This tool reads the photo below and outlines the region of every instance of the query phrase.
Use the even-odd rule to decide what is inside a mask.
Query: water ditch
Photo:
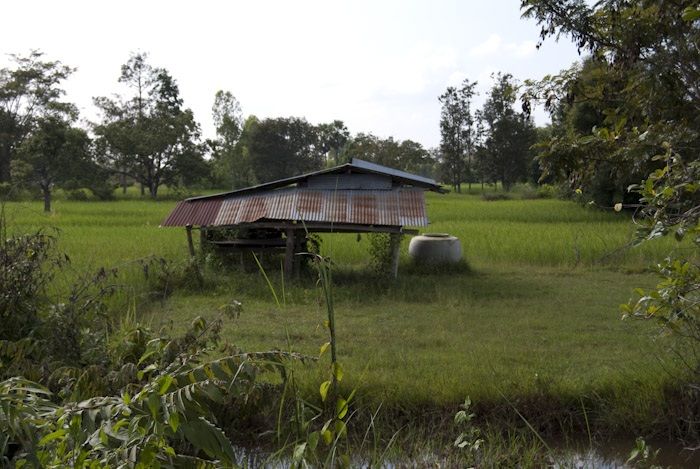
[[[618,439],[599,444],[595,443],[591,446],[586,440],[550,442],[550,446],[556,453],[548,458],[547,469],[625,469],[631,467],[625,463],[636,446],[636,442],[628,439]],[[653,451],[658,450],[657,458],[648,462],[663,468],[686,469],[696,469],[700,467],[700,450],[693,451],[673,441],[646,441],[647,446]],[[448,461],[434,454],[427,453],[414,459],[398,459],[382,461],[380,465],[374,466],[358,455],[352,462],[351,468],[368,469],[378,467],[389,469],[448,467],[456,467]],[[291,459],[277,457],[271,452],[253,448],[239,448],[238,452],[246,468],[277,469],[291,467]],[[483,467],[491,467],[486,461]]]

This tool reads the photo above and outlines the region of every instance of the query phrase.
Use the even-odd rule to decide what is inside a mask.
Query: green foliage
[[[202,149],[199,143],[199,128],[190,109],[184,109],[176,82],[166,70],[152,67],[146,62],[148,54],[133,54],[123,67],[119,81],[130,87],[134,93],[130,99],[113,100],[105,97],[95,98],[95,104],[102,110],[103,120],[95,129],[100,160],[106,169],[132,178],[147,188],[154,199],[160,186],[167,183],[173,186],[198,182],[208,171],[202,157]]]
[[[255,380],[259,373],[283,369],[286,361],[301,358],[281,352],[233,355],[201,364],[199,353],[189,351],[193,344],[180,348],[181,352],[173,354],[173,342],[161,338],[149,341],[143,355],[137,364],[137,381],[124,388],[116,395],[104,395],[74,403],[56,404],[49,399],[53,396],[45,387],[21,378],[12,378],[0,383],[0,428],[5,436],[2,457],[17,464],[29,463],[36,467],[57,467],[95,464],[99,467],[113,467],[124,463],[178,467],[193,465],[208,467],[237,467],[238,455],[211,410],[213,406],[222,405],[233,395],[242,397],[254,395],[259,387]]]
[[[0,290],[2,294],[0,298],[0,340],[13,341],[34,335],[39,325],[40,308],[46,305],[49,285],[55,276],[55,269],[68,262],[68,258],[56,255],[53,251],[56,243],[56,234],[50,234],[40,230],[26,235],[14,235],[9,233],[5,213],[5,203],[0,208]]]
[[[476,415],[470,411],[471,401],[468,395],[461,409],[456,413],[454,419],[455,426],[462,428],[461,432],[454,442],[454,446],[465,452],[469,461],[477,462],[480,449],[484,442],[482,438],[480,429],[475,426],[472,421]]]
[[[630,452],[629,456],[626,462],[627,465],[631,464],[635,467],[655,469],[660,469],[662,466],[655,465],[654,462],[658,456],[659,450],[654,450],[641,438],[636,438],[636,448]]]
[[[253,126],[249,137],[248,148],[252,168],[259,182],[268,182],[293,176],[320,169],[323,165],[323,156],[319,147],[319,136],[316,127],[307,122],[305,118],[288,118],[266,119]]]
[[[445,93],[438,98],[442,105],[440,122],[441,140],[440,148],[442,156],[441,171],[445,178],[457,192],[460,192],[460,184],[465,178],[471,182],[470,167],[475,145],[475,140],[474,118],[471,111],[471,100],[476,95],[475,89],[477,82],[470,83],[466,78],[462,84],[461,88],[448,87]]]
[[[651,158],[661,150],[660,143],[667,141],[693,155],[700,147],[698,132],[700,95],[696,92],[700,74],[696,64],[700,62],[700,32],[685,11],[693,2],[669,2],[655,1],[624,3],[605,1],[592,5],[576,0],[560,2],[545,0],[523,0],[524,17],[534,18],[542,27],[540,38],[569,36],[582,52],[590,52],[590,57],[555,76],[548,76],[539,82],[529,84],[525,95],[526,101],[543,102],[555,119],[555,136],[543,146],[539,157],[544,170],[569,183],[572,190],[579,189],[588,192],[604,205],[611,205],[611,196],[623,196],[627,185],[636,183],[658,167]],[[592,133],[606,132],[610,136],[620,133],[620,125],[637,130],[648,138],[633,143],[593,147],[586,145],[585,139]],[[626,203],[636,203],[630,198]]]
[[[634,191],[640,195],[641,213],[638,222],[637,243],[661,237],[672,235],[678,242],[688,237],[697,249],[700,245],[700,161],[686,161],[668,145],[666,152],[655,159],[665,162],[665,167],[650,174],[644,183],[633,187]],[[700,364],[698,344],[700,337],[700,312],[698,292],[700,288],[700,268],[681,251],[670,255],[653,269],[660,280],[655,289],[647,292],[637,289],[639,299],[622,306],[624,318],[652,319],[658,322],[662,331],[671,333],[681,341],[677,352],[691,372],[695,374],[697,380],[700,375]]]
[[[392,138],[383,139],[372,134],[359,133],[347,142],[347,148],[345,152],[345,162],[349,162],[352,158],[356,158],[374,163],[428,177],[433,177],[433,166],[434,160],[428,151],[423,148],[419,143],[409,140],[399,141]]]
[[[225,346],[218,352],[230,352],[222,358],[206,358],[220,345],[223,314],[230,316],[240,314],[240,305],[233,303],[213,322],[197,317],[182,337],[172,339],[128,319],[117,328],[102,316],[101,296],[115,288],[104,284],[104,280],[114,278],[116,271],[101,271],[96,277],[77,280],[65,301],[53,303],[43,296],[55,269],[68,259],[52,255],[55,239],[39,232],[28,236],[3,236],[2,254],[3,326],[0,347],[2,378],[0,385],[0,457],[5,465],[41,467],[113,467],[125,464],[147,467],[237,467],[238,457],[216,410],[258,401],[267,385],[257,377],[263,373],[279,373],[285,387],[291,362],[305,361],[306,357],[290,352],[243,353],[235,347]]]
[[[369,242],[370,267],[373,273],[376,277],[385,281],[394,275],[395,258],[394,254],[401,242],[403,235],[398,235],[386,233],[371,233],[367,235]]]
[[[0,183],[11,183],[10,163],[16,158],[16,151],[33,128],[37,118],[61,115],[77,115],[74,105],[60,102],[60,99],[65,93],[58,85],[75,71],[57,61],[44,61],[42,52],[32,50],[26,57],[10,54],[11,60],[15,62],[16,68],[11,70],[7,68],[0,69],[0,130]]]
[[[486,172],[490,173],[489,179],[493,181],[500,181],[506,191],[510,190],[515,183],[527,180],[527,173],[531,158],[529,148],[534,143],[535,133],[534,123],[525,113],[517,112],[512,108],[517,98],[516,91],[516,85],[511,74],[499,74],[495,78],[496,82],[489,95],[480,116],[486,125],[485,156],[486,160],[485,164]]]

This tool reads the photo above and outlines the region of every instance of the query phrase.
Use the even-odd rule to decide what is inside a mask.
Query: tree
[[[544,146],[540,158],[546,171],[572,173],[580,182],[572,184],[572,188],[584,190],[601,165],[616,168],[628,174],[641,174],[660,168],[650,158],[664,151],[660,144],[672,138],[675,147],[698,151],[700,141],[697,130],[700,126],[700,51],[698,47],[698,25],[682,17],[692,2],[678,0],[629,3],[607,0],[592,6],[581,0],[553,1],[531,0],[522,2],[523,16],[534,19],[542,26],[541,40],[554,36],[569,36],[582,52],[590,54],[590,58],[555,76],[529,83],[524,98],[529,101],[544,103],[545,107],[556,115],[568,106],[569,112],[579,117],[589,114],[588,122],[580,118],[570,132],[560,134]],[[594,145],[582,148],[581,140],[605,128],[611,136],[623,130],[635,129],[646,137],[632,145],[624,145],[625,151],[609,146]]]
[[[203,149],[198,142],[200,130],[190,109],[184,109],[177,84],[165,69],[151,67],[146,61],[148,54],[133,54],[123,67],[119,81],[126,84],[134,93],[128,101],[121,98],[114,100],[104,97],[95,98],[94,102],[103,114],[102,123],[94,127],[105,164],[111,171],[130,177],[149,189],[151,197],[155,199],[159,187],[164,184],[190,184],[203,177],[207,170],[202,157]]]
[[[321,147],[324,152],[332,152],[333,164],[337,165],[341,164],[341,149],[343,149],[349,140],[350,134],[343,121],[335,120],[329,124],[320,124],[318,128]]]
[[[20,160],[24,164],[15,170],[17,175],[26,182],[36,184],[40,187],[42,192],[45,212],[49,212],[51,208],[51,190],[54,185],[64,183],[80,174],[85,167],[91,164],[90,139],[84,130],[72,126],[70,121],[59,115],[50,115],[38,119],[31,133],[23,142],[18,152]]]
[[[582,191],[585,197],[602,206],[612,206],[616,200],[634,204],[634,194],[628,193],[627,186],[639,182],[654,165],[630,152],[617,155],[607,152],[601,146],[595,149],[578,143],[595,129],[605,127],[610,121],[607,117],[616,113],[615,109],[622,105],[621,99],[624,88],[624,79],[630,72],[613,72],[603,58],[590,56],[565,71],[565,81],[562,86],[566,91],[562,99],[551,101],[548,106],[552,116],[552,133],[547,139],[539,139],[537,159],[544,172],[542,176],[553,178],[568,186],[570,191]],[[630,126],[644,126],[646,121],[634,111],[626,121]],[[530,92],[536,88],[530,87]]]
[[[371,134],[360,133],[350,140],[346,154],[349,159],[356,158],[400,170],[422,174],[431,173],[433,161],[428,151],[424,149],[420,143],[411,140],[397,141],[391,137],[383,139]]]
[[[212,108],[212,114],[218,139],[207,142],[212,151],[214,177],[215,183],[223,183],[233,189],[244,187],[241,176],[246,172],[244,164],[241,146],[238,145],[243,129],[243,118],[239,102],[231,93],[220,90],[216,93],[214,104]]]
[[[475,94],[475,89],[477,82],[470,83],[466,78],[462,84],[461,88],[448,87],[446,92],[438,98],[442,105],[440,125],[441,135],[441,150],[443,159],[444,173],[449,175],[451,184],[456,191],[460,193],[460,185],[465,176],[470,182],[471,189],[471,179],[469,174],[471,161],[474,148],[474,121],[471,111],[471,100]]]
[[[500,180],[505,190],[509,190],[513,184],[527,178],[527,172],[530,161],[530,146],[534,143],[535,129],[531,119],[523,113],[519,113],[514,110],[513,106],[517,98],[515,84],[511,75],[498,73],[495,77],[496,81],[483,108],[481,116],[486,124],[487,139],[485,144],[487,157],[489,161],[488,168],[491,172],[494,181]]]
[[[268,182],[294,176],[323,168],[323,155],[317,129],[303,118],[286,118],[266,119],[253,126],[247,143],[251,166],[256,177],[259,182]]]
[[[7,68],[0,69],[0,183],[11,183],[10,164],[15,157],[17,150],[32,129],[36,119],[49,113],[68,113],[73,111],[73,106],[58,101],[65,93],[58,85],[75,70],[56,61],[43,61],[43,53],[33,50],[27,57],[11,54],[10,56],[17,66],[13,71]]]

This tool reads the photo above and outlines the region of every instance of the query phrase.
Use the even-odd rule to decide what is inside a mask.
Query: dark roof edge
[[[264,190],[269,190],[290,185],[306,179],[309,177],[326,174],[341,173],[349,169],[361,170],[359,172],[383,175],[391,177],[413,185],[419,186],[438,193],[447,193],[448,191],[443,188],[434,180],[402,171],[393,169],[376,164],[353,158],[352,162],[330,168],[283,179],[232,191],[209,195],[187,198],[186,201],[190,201],[209,198],[223,197],[250,192],[254,192]]]

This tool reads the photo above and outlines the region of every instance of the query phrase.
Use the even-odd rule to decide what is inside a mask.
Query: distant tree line
[[[443,105],[441,125],[442,141],[439,149],[427,149],[415,141],[381,138],[370,133],[352,135],[342,120],[314,125],[301,116],[259,119],[253,115],[244,117],[240,104],[230,91],[216,92],[212,112],[216,133],[213,139],[202,140],[200,126],[181,98],[177,82],[166,69],[151,65],[145,53],[132,54],[122,67],[118,80],[128,90],[125,95],[92,98],[99,113],[99,121],[80,127],[77,107],[65,101],[61,85],[75,70],[56,61],[47,61],[41,52],[33,51],[25,57],[12,55],[15,67],[0,69],[0,191],[5,198],[15,190],[33,191],[43,198],[46,210],[50,211],[52,190],[60,188],[77,197],[85,197],[85,188],[101,199],[113,198],[116,188],[137,184],[143,195],[155,199],[161,186],[230,190],[289,177],[344,163],[356,158],[448,182],[458,190],[460,182],[502,183],[505,189],[526,178],[533,157],[528,148],[534,141],[534,126],[529,118],[513,110],[514,97],[511,75],[500,75],[483,110],[472,113],[470,107],[475,85],[465,81],[461,89],[449,88],[440,99]]]

